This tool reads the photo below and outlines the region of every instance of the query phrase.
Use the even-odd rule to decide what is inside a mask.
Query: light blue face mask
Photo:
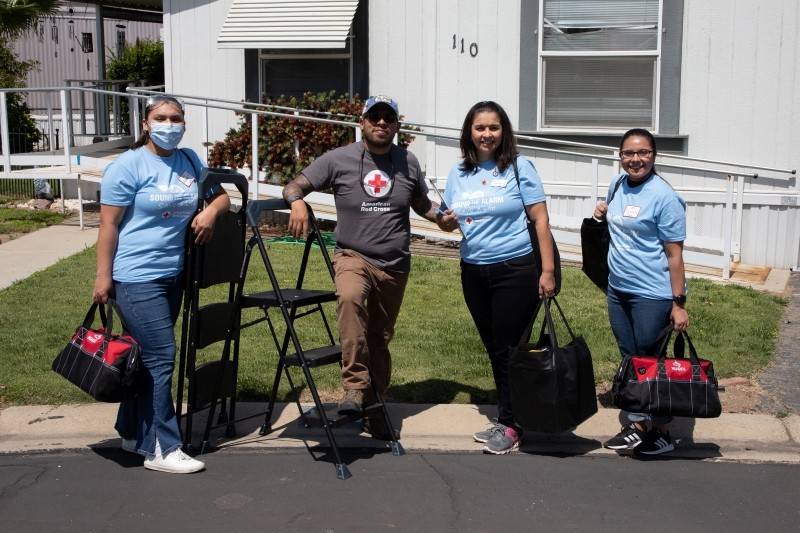
[[[159,147],[165,150],[174,150],[180,142],[185,132],[185,124],[159,123],[150,123],[150,139]]]

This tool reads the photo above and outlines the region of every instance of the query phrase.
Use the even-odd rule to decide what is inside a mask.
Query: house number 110
[[[464,38],[458,39],[456,34],[453,34],[452,39],[452,50],[459,50],[460,47],[460,53],[463,54],[465,53],[465,42]],[[474,58],[478,55],[478,44],[474,42],[470,43],[468,48],[470,56]]]

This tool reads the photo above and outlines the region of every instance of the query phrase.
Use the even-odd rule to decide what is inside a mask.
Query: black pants
[[[485,265],[475,265],[461,262],[461,277],[465,301],[490,359],[498,397],[498,421],[503,424],[512,426],[514,422],[508,372],[509,348],[518,344],[525,328],[530,320],[539,300],[538,291],[538,282],[533,253],[502,262]]]

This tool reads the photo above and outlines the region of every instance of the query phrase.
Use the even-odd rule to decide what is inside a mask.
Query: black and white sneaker
[[[604,443],[603,447],[614,450],[632,450],[643,443],[646,435],[644,431],[638,429],[635,425],[632,424],[622,428],[619,433]]]
[[[646,434],[644,442],[636,449],[636,453],[649,456],[658,455],[674,451],[675,448],[669,433],[663,433],[656,429],[652,429]]]

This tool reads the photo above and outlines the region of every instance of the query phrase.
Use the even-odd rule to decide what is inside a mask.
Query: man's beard
[[[377,148],[385,148],[392,144],[393,138],[392,136],[389,136],[385,139],[381,139],[374,135],[374,133],[368,133],[362,129],[363,139],[371,146]]]

